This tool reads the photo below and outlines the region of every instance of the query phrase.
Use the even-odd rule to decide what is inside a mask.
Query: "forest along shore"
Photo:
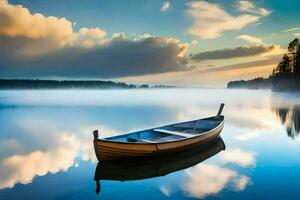
[[[236,88],[259,89],[271,89],[274,91],[300,91],[300,42],[298,38],[296,38],[289,44],[286,55],[284,54],[282,59],[279,63],[276,68],[274,68],[272,72],[268,78],[259,77],[251,80],[245,80],[231,81],[227,84],[227,88]]]
[[[152,86],[145,84],[139,85],[133,84],[129,84],[122,82],[105,81],[97,80],[89,80],[91,81],[86,80],[82,81],[76,80],[49,80],[29,79],[0,79],[0,90],[13,89],[137,89],[142,88],[140,89],[151,88],[172,88],[175,86],[157,85]]]

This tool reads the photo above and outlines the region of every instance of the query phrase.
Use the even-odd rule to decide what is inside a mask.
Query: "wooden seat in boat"
[[[140,139],[132,138],[128,137],[127,140],[129,142],[142,142],[151,143],[154,142],[146,139]]]
[[[153,131],[158,132],[170,134],[184,137],[186,138],[194,136],[194,134],[185,133],[181,132],[174,131],[163,129],[153,129]]]
[[[192,129],[190,128],[195,129],[193,128],[198,129],[210,129],[214,127],[215,127],[215,125],[219,122],[215,121],[201,120],[198,120],[196,123],[197,123],[195,127],[195,123],[190,123],[177,124],[173,125],[173,127],[177,128]]]

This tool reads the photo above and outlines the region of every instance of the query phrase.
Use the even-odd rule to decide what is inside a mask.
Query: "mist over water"
[[[162,199],[166,198],[177,199],[191,198],[204,199],[246,199],[250,194],[253,199],[266,199],[272,195],[272,199],[290,199],[297,198],[300,194],[300,136],[300,93],[273,93],[267,90],[188,89],[133,89],[129,90],[14,90],[0,91],[0,199],[65,199],[69,198],[94,199]],[[165,176],[127,182],[111,181],[102,181],[100,195],[95,194],[94,174],[98,162],[95,157],[92,142],[92,131],[96,129],[100,130],[100,137],[104,137],[157,126],[215,115],[221,102],[225,103],[224,115],[226,120],[224,129],[221,134],[227,149],[218,153],[214,156],[192,167],[169,174]]]

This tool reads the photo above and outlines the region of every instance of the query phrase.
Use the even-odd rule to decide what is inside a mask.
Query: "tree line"
[[[295,90],[298,91],[300,90],[300,42],[298,38],[295,38],[289,45],[286,54],[284,54],[282,59],[279,63],[276,68],[273,69],[273,72],[271,76],[272,80],[272,88],[275,92],[276,91]]]
[[[300,91],[300,42],[298,38],[297,38],[290,42],[287,49],[287,53],[284,54],[281,60],[278,64],[273,70],[268,78],[257,78],[250,80],[231,81],[227,84],[227,88],[242,88],[257,89],[270,88],[274,91]]]
[[[278,117],[279,117],[282,124],[285,125],[288,136],[294,139],[299,136],[300,132],[300,108],[298,107],[293,107],[289,108],[273,108],[272,111],[273,109]]]
[[[171,87],[173,86],[168,86],[160,85],[150,86],[146,84],[141,85],[129,84],[122,82],[105,81],[97,80],[49,80],[29,79],[0,79],[0,89],[73,89],[71,88],[78,89],[125,89],[148,88],[160,88]]]
[[[288,73],[287,74],[293,73],[296,74],[296,73],[300,73],[300,43],[298,37],[291,42],[289,44],[286,55],[284,54],[282,59],[279,63],[276,68],[273,69],[273,71],[272,75]]]

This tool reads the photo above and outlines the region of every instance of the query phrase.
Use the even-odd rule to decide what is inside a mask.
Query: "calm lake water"
[[[82,90],[0,91],[0,199],[140,199],[279,199],[300,199],[300,93],[273,93],[267,90],[183,89],[149,89],[147,90],[108,90],[104,91]],[[226,104],[224,114],[226,118],[225,127],[221,134],[227,150],[214,146],[210,150],[189,159],[200,163],[189,163],[188,158],[179,158],[171,170],[167,162],[152,166],[133,166],[134,175],[146,176],[150,173],[159,175],[158,170],[174,171],[168,175],[139,180],[123,181],[101,180],[101,189],[99,194],[95,193],[96,187],[94,176],[98,162],[95,157],[92,142],[92,131],[98,128],[102,137],[153,127],[161,125],[215,115],[221,102]],[[107,166],[105,170],[110,171],[111,167]]]

